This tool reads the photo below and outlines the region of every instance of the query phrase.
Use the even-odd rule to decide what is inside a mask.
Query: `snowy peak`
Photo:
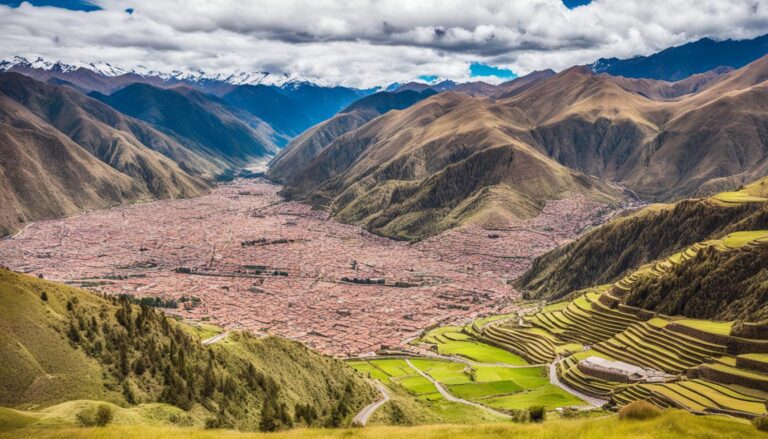
[[[52,61],[39,57],[31,61],[27,58],[18,56],[0,60],[0,72],[13,69],[18,70],[39,70],[66,73],[70,73],[82,68],[107,77],[114,77],[129,74],[133,74],[145,77],[156,77],[168,82],[201,83],[220,82],[235,85],[270,85],[295,88],[305,84],[323,87],[334,86],[326,81],[294,74],[272,74],[268,72],[248,72],[240,71],[210,74],[202,70],[176,70],[169,72],[163,72],[151,70],[144,66],[140,65],[130,71],[104,62],[89,63],[79,62],[69,64],[58,61]]]

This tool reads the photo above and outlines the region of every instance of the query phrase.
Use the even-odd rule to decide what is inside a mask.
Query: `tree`
[[[262,405],[261,416],[259,427],[261,431],[271,432],[272,431],[276,431],[278,427],[278,424],[276,416],[275,403],[270,398],[265,398]]]
[[[528,408],[530,421],[539,423],[544,421],[546,416],[546,411],[545,407],[541,406],[533,406]]]
[[[47,293],[44,291],[43,291],[40,296],[42,301],[47,302],[48,298]]]

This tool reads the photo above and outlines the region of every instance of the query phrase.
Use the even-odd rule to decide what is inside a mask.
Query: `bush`
[[[86,427],[101,426],[105,426],[111,422],[113,417],[113,410],[107,405],[102,403],[95,411],[91,408],[83,410],[76,415],[76,419],[80,425]]]
[[[650,403],[644,400],[638,400],[627,405],[620,409],[618,415],[620,419],[625,420],[623,419],[639,420],[650,419],[658,416],[662,413],[661,409]]]
[[[531,422],[539,423],[544,421],[546,417],[546,410],[544,406],[531,406],[528,410],[529,417]]]
[[[753,419],[753,424],[758,430],[763,431],[768,431],[768,415],[762,415],[764,416],[760,416]]]
[[[108,424],[112,421],[113,415],[113,410],[108,406],[103,404],[98,407],[96,412],[95,421],[96,426],[104,426]]]

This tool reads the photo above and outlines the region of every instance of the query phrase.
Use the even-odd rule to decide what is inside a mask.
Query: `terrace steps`
[[[516,353],[535,363],[547,363],[552,361],[555,357],[555,346],[553,342],[543,336],[527,332],[522,328],[510,328],[512,327],[489,324],[482,330],[481,339]]]

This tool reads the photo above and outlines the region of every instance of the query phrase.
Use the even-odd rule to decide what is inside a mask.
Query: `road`
[[[214,336],[204,340],[202,342],[203,345],[210,345],[218,342],[223,340],[227,337],[228,333],[229,332],[224,332],[222,333]]]
[[[445,399],[451,402],[462,404],[475,407],[505,418],[511,418],[511,416],[483,405],[459,398],[455,397],[442,386],[443,385],[411,363],[410,359],[405,359],[405,362],[414,370],[432,383],[443,397]]]
[[[382,405],[389,401],[390,399],[388,392],[385,386],[377,381],[373,383],[377,388],[381,394],[382,398],[366,406],[354,417],[353,422],[354,425],[365,426],[367,423],[369,417]]]
[[[609,401],[585,394],[574,389],[561,382],[557,376],[556,369],[558,363],[564,360],[560,359],[552,363],[548,366],[549,372],[549,379],[550,383],[583,400],[589,404],[589,406],[584,406],[588,409],[595,407],[600,407]]]

